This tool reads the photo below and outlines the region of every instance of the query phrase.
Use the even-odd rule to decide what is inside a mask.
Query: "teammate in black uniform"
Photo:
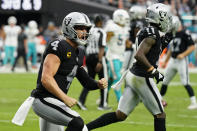
[[[98,82],[91,78],[82,67],[82,63],[84,55],[84,51],[77,46],[81,45],[85,45],[88,37],[91,26],[89,19],[85,14],[77,12],[72,12],[65,17],[62,24],[62,31],[65,37],[66,38],[61,39],[57,39],[49,43],[44,53],[39,72],[37,82],[37,88],[31,92],[35,99],[32,106],[34,111],[37,115],[41,117],[40,124],[41,131],[57,131],[63,130],[62,126],[67,126],[66,131],[88,131],[82,119],[79,114],[71,109],[77,102],[77,100],[66,95],[75,76],[85,88],[92,90],[100,88],[102,89],[107,87],[107,82],[104,78],[98,81]]]
[[[159,30],[166,33],[169,29],[169,25],[171,25],[171,16],[167,6],[163,4],[159,3],[151,5],[147,9],[147,13],[146,18],[150,25],[151,26],[146,27],[139,32],[136,39],[137,43],[137,51],[135,55],[136,62],[133,65],[126,77],[126,87],[124,91],[123,95],[120,100],[117,111],[105,114],[99,118],[87,124],[89,130],[104,126],[113,123],[125,120],[130,113],[131,113],[141,100],[144,104],[148,110],[154,117],[154,125],[155,131],[166,131],[165,122],[165,115],[161,101],[161,96],[153,78],[155,78],[157,82],[162,81],[164,77],[157,69],[157,63],[160,54],[169,41],[163,41],[171,35],[160,37]]]
[[[174,17],[173,20],[173,24],[175,33],[175,37],[173,39],[170,44],[170,49],[167,54],[167,56],[162,66],[165,67],[169,59],[170,59],[170,60],[166,69],[165,74],[165,78],[162,84],[161,90],[160,92],[163,97],[166,93],[168,85],[173,78],[176,74],[178,72],[179,72],[181,81],[188,93],[191,101],[191,103],[188,107],[188,109],[197,109],[196,96],[195,98],[194,92],[189,82],[188,65],[188,61],[187,56],[195,49],[194,42],[191,37],[191,35],[187,32],[189,31],[184,30],[178,17]],[[171,59],[170,58],[171,55]]]

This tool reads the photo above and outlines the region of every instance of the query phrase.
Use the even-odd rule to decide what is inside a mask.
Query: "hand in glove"
[[[150,70],[150,77],[152,77],[156,79],[157,83],[157,84],[161,81],[163,81],[164,77],[165,76],[158,71],[158,70],[154,68],[151,72]]]

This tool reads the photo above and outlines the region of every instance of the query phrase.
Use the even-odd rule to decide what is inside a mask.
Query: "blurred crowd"
[[[98,2],[104,4],[119,8],[128,9],[126,10],[130,9],[131,6],[136,5],[144,6],[145,8],[152,4],[156,2],[161,2],[170,6],[171,6],[171,9],[174,15],[177,15],[181,17],[184,25],[186,27],[192,32],[197,32],[197,0],[90,0],[93,1]]]
[[[183,23],[184,28],[191,32],[192,37],[196,44],[197,42],[197,0],[93,0],[93,1],[107,5],[118,8],[120,8],[128,10],[133,6],[136,5],[144,6],[145,8],[152,4],[157,2],[161,2],[170,6],[173,15],[177,16],[181,19],[182,25]],[[196,50],[189,55],[189,67],[193,67],[197,66],[197,47]]]
[[[19,51],[20,46],[18,42],[18,37],[24,27],[24,33],[27,38],[27,44],[24,43],[24,52],[26,53],[21,56],[26,56],[24,60],[27,64],[30,69],[37,69],[39,65],[42,54],[44,51],[47,42],[55,38],[61,34],[61,31],[59,27],[55,25],[54,21],[49,21],[46,29],[44,29],[42,25],[38,25],[34,20],[29,21],[26,25],[17,25],[17,20],[14,16],[8,18],[8,25],[1,25],[0,30],[0,70],[4,70],[4,68],[8,68],[13,71],[14,71],[13,67],[17,65],[22,65],[20,61],[15,64],[15,59],[17,58],[17,54],[22,54]],[[113,7],[126,9],[128,11],[134,5],[138,5],[146,7],[156,2],[162,2],[168,5],[171,9],[173,14],[179,16],[185,29],[189,30],[191,32],[193,40],[197,43],[197,0],[90,0],[92,1],[101,3],[109,6],[113,6]],[[189,56],[189,67],[193,67],[197,66],[197,47],[196,50],[192,52]],[[109,16],[105,18],[109,20]],[[87,0],[85,1],[91,1]]]

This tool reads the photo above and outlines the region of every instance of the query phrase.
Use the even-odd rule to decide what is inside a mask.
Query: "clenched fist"
[[[72,107],[77,104],[77,100],[73,98],[67,96],[65,100],[64,101],[64,102],[67,106],[71,108]]]
[[[103,79],[98,80],[98,86],[100,89],[104,89],[108,87],[108,83],[106,79],[105,78],[101,78]]]

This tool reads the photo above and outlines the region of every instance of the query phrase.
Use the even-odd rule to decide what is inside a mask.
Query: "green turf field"
[[[22,127],[11,124],[11,120],[21,103],[29,96],[31,91],[36,85],[36,80],[37,74],[0,74],[0,131],[39,131],[38,121],[38,117],[34,114],[32,110],[30,111],[24,124]],[[191,103],[184,87],[180,85],[179,79],[180,78],[176,76],[168,90],[167,94],[165,98],[169,104],[165,110],[167,115],[167,120],[166,122],[168,131],[197,131],[197,110],[187,110],[187,106]],[[153,131],[153,118],[145,108],[143,104],[139,104],[139,105],[134,111],[127,119],[126,121],[108,126],[95,130],[96,131]],[[89,95],[87,99],[87,104],[88,111],[82,111],[75,107],[73,109],[80,113],[85,122],[86,123],[96,118],[102,114],[109,111],[98,111],[97,108],[96,101],[99,97],[99,91],[92,91]],[[82,88],[77,80],[74,80],[70,89],[68,95],[73,97],[77,99]],[[117,104],[113,91],[111,89],[110,94],[110,100],[109,104],[115,112]],[[197,95],[197,74],[190,74],[190,78],[193,85],[194,90]]]

